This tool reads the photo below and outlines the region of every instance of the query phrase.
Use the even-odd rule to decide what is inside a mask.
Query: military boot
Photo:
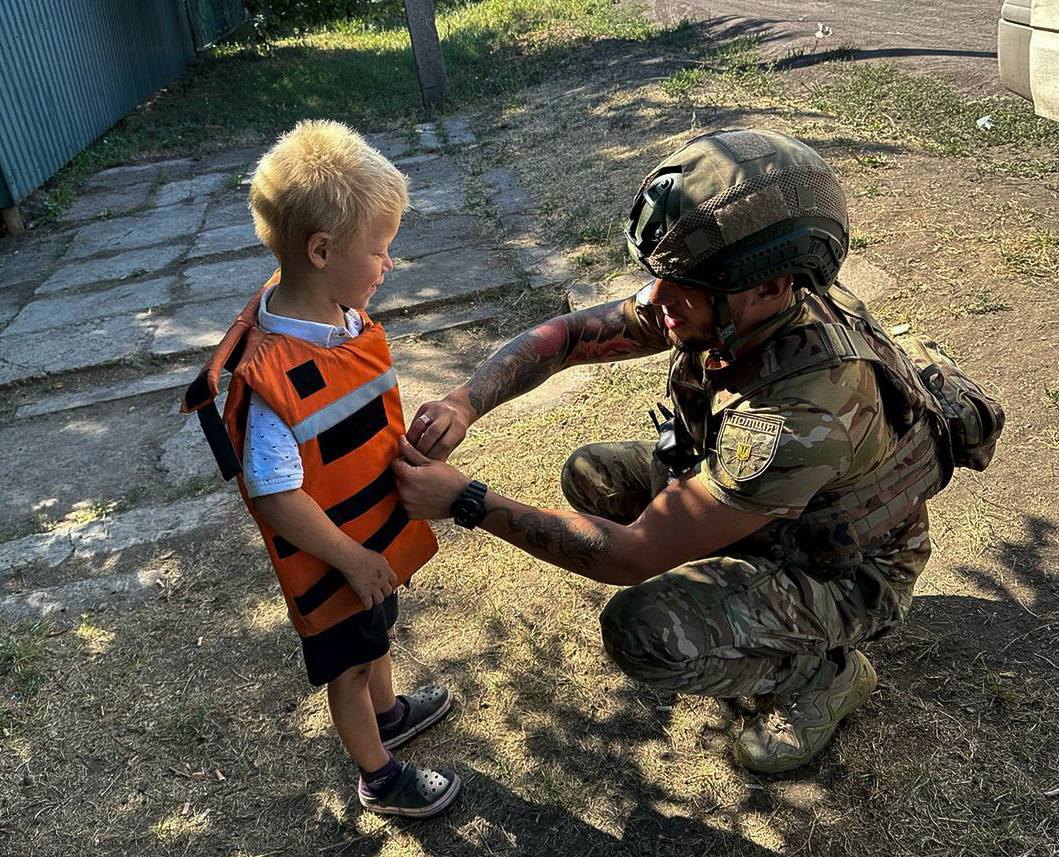
[[[776,698],[772,709],[756,718],[742,733],[734,747],[736,760],[744,767],[754,772],[770,774],[791,770],[807,763],[825,749],[841,721],[864,703],[877,685],[877,674],[868,659],[857,650],[847,653],[845,666],[829,687]]]

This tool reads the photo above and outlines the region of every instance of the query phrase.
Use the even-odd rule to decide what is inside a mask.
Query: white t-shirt
[[[243,477],[250,497],[257,497],[301,488],[303,480],[303,468],[296,440],[290,428],[280,418],[257,394],[252,392],[249,405],[243,456]],[[286,335],[328,348],[343,344],[362,333],[363,322],[356,310],[350,309],[345,312],[346,326],[342,327],[272,314],[267,311],[267,302],[273,291],[269,290],[263,297],[259,308],[258,325],[266,331]]]

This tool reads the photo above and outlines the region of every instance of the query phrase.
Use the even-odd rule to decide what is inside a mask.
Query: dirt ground
[[[851,58],[857,62],[891,62],[912,73],[943,76],[953,81],[961,91],[976,95],[1002,93],[997,70],[997,30],[1001,4],[987,0],[935,0],[929,4],[905,2],[901,0],[874,0],[869,3],[853,3],[840,0],[812,0],[795,4],[781,0],[736,0],[720,4],[706,0],[653,0],[653,11],[660,20],[674,22],[686,19],[696,21],[712,20],[717,28],[730,36],[749,34],[761,40],[762,54],[794,68],[812,66],[822,53],[842,47],[851,49]]]
[[[894,287],[874,308],[882,321],[936,336],[1005,403],[1009,423],[993,466],[983,475],[964,473],[932,505],[934,553],[905,628],[867,649],[881,676],[880,687],[817,762],[787,776],[763,779],[736,768],[727,750],[748,712],[742,707],[694,697],[666,698],[632,685],[603,657],[595,618],[611,591],[546,566],[487,536],[439,525],[440,553],[404,597],[394,653],[401,688],[429,679],[447,682],[460,698],[455,716],[411,745],[406,759],[454,765],[466,779],[465,793],[445,817],[430,823],[384,820],[358,810],[354,770],[329,727],[324,696],[309,689],[271,572],[250,525],[170,549],[164,594],[131,613],[106,611],[5,636],[0,656],[2,760],[0,764],[0,850],[13,854],[666,855],[1059,855],[1059,802],[1045,794],[1059,784],[1059,516],[1056,490],[1059,438],[1057,174],[998,175],[983,158],[941,157],[901,138],[870,138],[801,102],[732,89],[730,81],[707,80],[689,99],[672,99],[659,85],[668,72],[657,46],[597,45],[597,65],[581,79],[555,79],[507,107],[482,113],[476,165],[511,164],[537,192],[546,221],[590,281],[627,273],[616,232],[638,180],[661,156],[702,126],[765,124],[807,138],[835,166],[850,197],[855,251],[894,275]],[[562,506],[557,474],[567,453],[585,441],[649,436],[646,410],[665,390],[658,360],[597,369],[535,397],[531,406],[501,408],[475,427],[453,462],[502,493],[535,504]],[[465,357],[452,381],[519,324],[447,336],[423,345]],[[557,310],[542,303],[531,311],[541,317]]]

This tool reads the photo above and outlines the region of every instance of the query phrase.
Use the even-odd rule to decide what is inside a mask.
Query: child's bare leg
[[[375,714],[381,714],[392,711],[397,702],[392,683],[392,660],[390,654],[386,653],[372,663],[372,669],[369,680],[369,692]]]
[[[383,748],[369,689],[373,672],[373,661],[349,669],[327,685],[328,701],[332,721],[349,754],[363,771],[377,771],[387,765],[391,757],[389,752]]]

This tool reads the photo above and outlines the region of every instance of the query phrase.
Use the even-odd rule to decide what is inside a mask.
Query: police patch
[[[785,422],[784,418],[768,415],[748,414],[726,410],[717,438],[717,458],[723,469],[734,481],[741,482],[751,480],[764,472],[774,459]]]

